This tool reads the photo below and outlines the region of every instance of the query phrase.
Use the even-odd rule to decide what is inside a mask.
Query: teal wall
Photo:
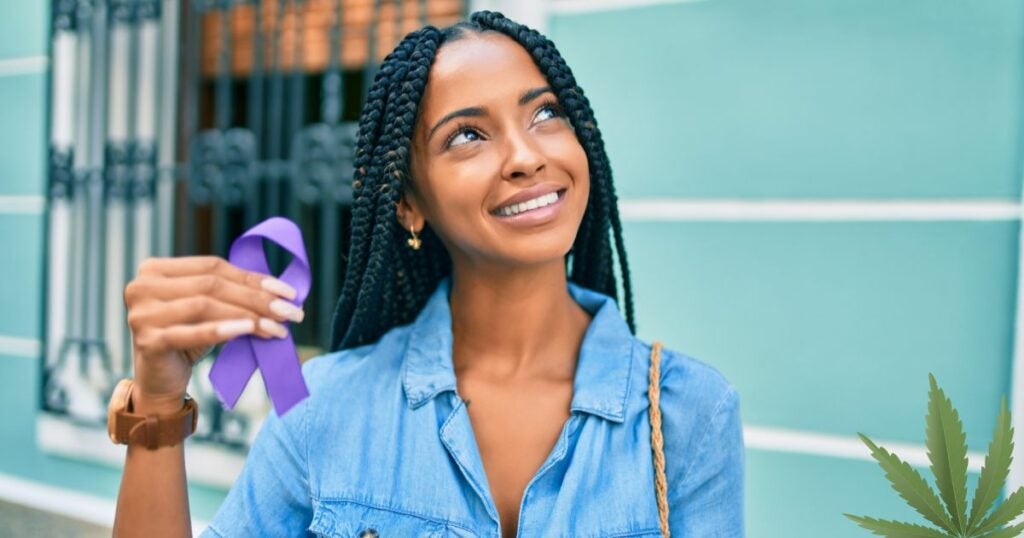
[[[913,198],[1016,197],[1019,192],[1020,89],[1024,4],[1018,0],[705,0],[634,9],[555,17],[549,31],[593,102],[618,175],[620,193],[629,196],[748,197],[818,198],[823,197]]]
[[[1020,195],[1024,3],[1018,0],[956,1],[924,0],[709,0],[553,17],[549,31],[589,97],[604,135],[620,198],[861,201],[990,199],[1016,203]],[[1018,221],[845,222],[657,221],[626,221],[626,242],[633,273],[640,335],[684,351],[716,366],[739,388],[745,425],[850,437],[861,431],[873,437],[923,445],[929,371],[933,372],[960,410],[973,451],[986,450],[1002,395],[1009,395],[1017,272]],[[842,512],[920,520],[888,486],[881,471],[870,461],[747,448],[747,523],[750,537],[866,536]]]
[[[1017,201],[1020,194],[1024,2],[927,0],[710,0],[605,12],[553,16],[549,30],[590,97],[606,139],[621,197],[629,198],[932,199]],[[875,437],[921,444],[928,372],[934,372],[962,412],[972,449],[983,450],[991,433],[1000,394],[1009,394],[1017,263],[1018,222],[627,222],[625,228],[636,291],[640,334],[715,364],[740,390],[746,424],[849,436],[861,430]],[[864,536],[841,512],[912,518],[872,463],[849,459],[748,449],[747,512],[749,536]],[[0,405],[12,419],[0,424],[0,473],[115,499],[121,471],[41,454],[35,447],[35,415],[41,384],[41,357],[0,352]],[[0,75],[0,196],[45,194],[46,72]],[[0,212],[0,249],[12,263],[0,263],[0,336],[42,340],[45,215]],[[0,7],[0,60],[47,55],[48,1],[18,0]],[[192,516],[210,518],[225,492],[192,486]]]

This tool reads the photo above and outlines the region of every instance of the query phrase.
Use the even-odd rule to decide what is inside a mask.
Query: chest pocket
[[[443,538],[449,536],[445,523],[436,520],[386,509],[374,507],[351,501],[341,500],[326,500],[320,502],[315,509],[309,531],[318,537],[343,538],[393,538],[404,537],[427,538]]]

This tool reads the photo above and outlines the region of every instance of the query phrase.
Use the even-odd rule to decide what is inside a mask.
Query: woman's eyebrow
[[[435,132],[446,123],[458,117],[478,117],[486,115],[486,110],[482,107],[468,107],[451,112],[446,115],[437,122],[430,130],[427,135],[426,140],[429,141]],[[521,95],[518,101],[519,106],[525,105],[539,96],[548,92],[552,92],[551,87],[545,86],[528,90]]]
[[[487,115],[484,109],[480,107],[469,107],[454,111],[446,115],[433,126],[428,133],[426,139],[428,142],[436,131],[447,122],[458,117],[477,117]]]
[[[532,89],[527,91],[520,97],[518,101],[518,105],[521,106],[528,104],[529,102],[541,95],[548,92],[553,92],[550,87],[546,86]]]

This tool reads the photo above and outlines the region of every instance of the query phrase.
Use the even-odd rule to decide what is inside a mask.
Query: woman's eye
[[[560,111],[556,105],[552,104],[544,104],[538,111],[535,117],[539,121],[543,121],[552,118],[560,116]]]
[[[457,131],[448,141],[448,147],[454,147],[469,142],[479,140],[479,134],[473,129],[464,128]]]

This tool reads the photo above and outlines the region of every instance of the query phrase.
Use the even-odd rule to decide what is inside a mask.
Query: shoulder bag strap
[[[660,394],[660,363],[662,344],[654,341],[651,351],[649,375],[649,408],[651,431],[651,442],[655,472],[655,485],[661,533],[666,538],[671,537],[668,522],[667,480],[665,470],[664,444],[661,425]]]

